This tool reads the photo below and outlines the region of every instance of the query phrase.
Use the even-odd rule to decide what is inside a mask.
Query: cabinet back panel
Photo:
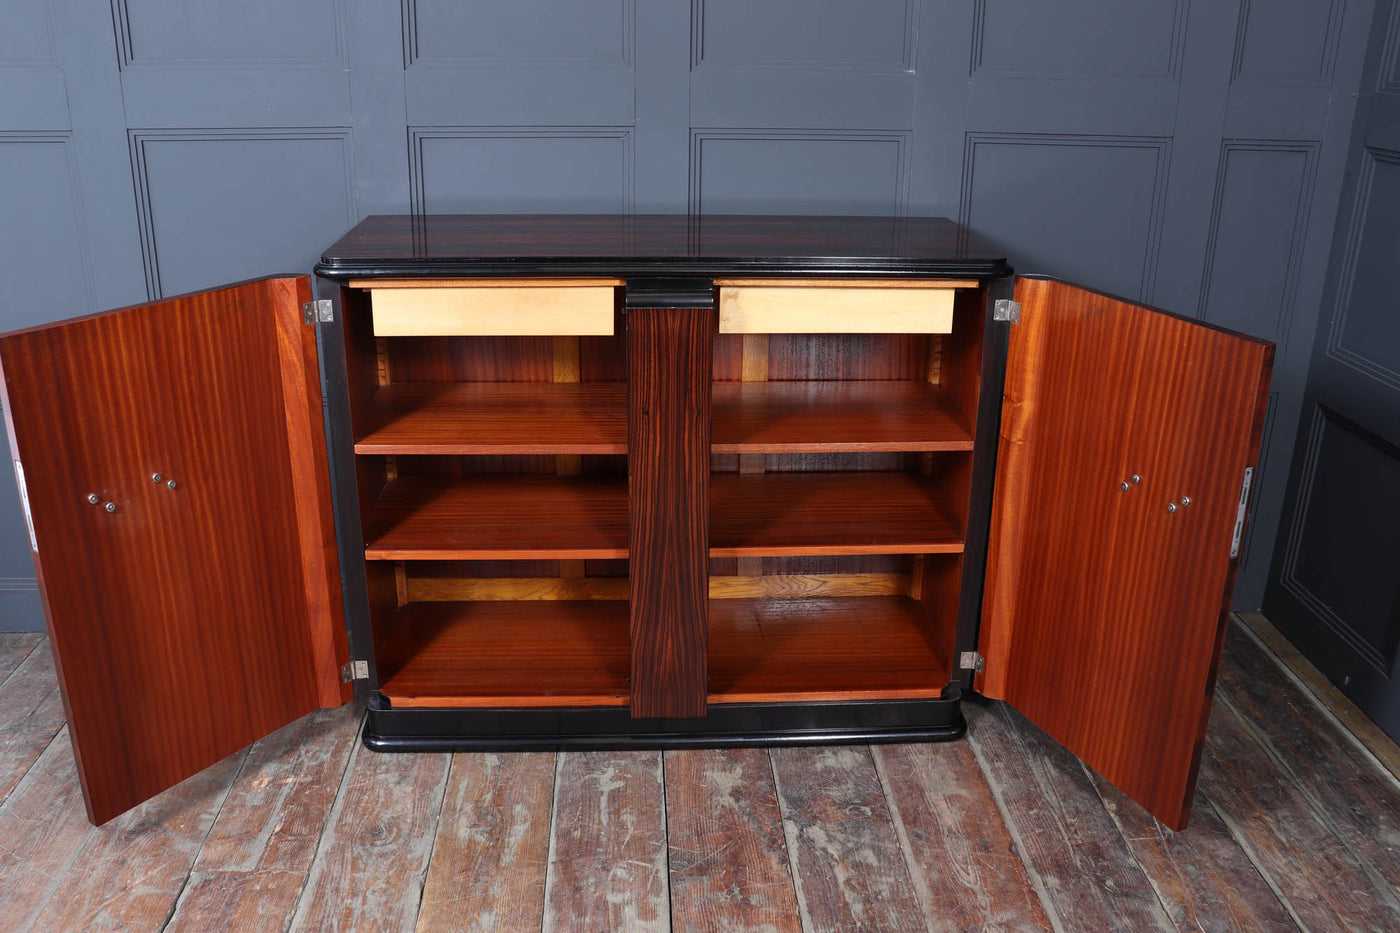
[[[550,382],[554,380],[554,341],[548,336],[529,337],[404,337],[389,340],[389,368],[392,382],[448,382],[461,381]]]
[[[768,381],[819,379],[923,379],[927,370],[928,347],[934,338],[927,335],[909,334],[774,334],[769,336]]]

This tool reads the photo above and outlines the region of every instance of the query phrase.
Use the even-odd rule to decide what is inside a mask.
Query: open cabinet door
[[[1189,816],[1235,576],[1248,474],[1257,461],[1274,345],[1053,280],[1020,278],[1015,286],[1022,319],[1011,330],[980,641],[986,671],[975,684],[982,694],[1007,701],[1172,829],[1183,828]]]
[[[7,426],[77,765],[91,821],[100,824],[317,707],[340,705],[350,697],[339,673],[347,652],[333,524],[314,329],[302,323],[302,303],[312,297],[306,276],[262,280],[0,336],[0,359]]]

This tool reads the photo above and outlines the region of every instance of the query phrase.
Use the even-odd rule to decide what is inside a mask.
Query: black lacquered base
[[[415,751],[602,750],[945,741],[961,737],[967,731],[958,698],[897,702],[871,701],[836,703],[737,704],[712,706],[705,717],[690,719],[633,719],[625,708],[470,709],[420,708],[389,709],[377,695],[370,704],[363,732],[364,745],[376,751]]]

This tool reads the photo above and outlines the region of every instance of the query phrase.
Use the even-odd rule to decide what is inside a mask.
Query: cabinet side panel
[[[712,343],[716,325],[713,309],[631,309],[628,322],[629,410],[630,625],[632,652],[631,712],[634,717],[702,717],[706,711],[708,561],[710,506],[709,489]]]
[[[1181,828],[1187,820],[1237,558],[1231,556],[1244,472],[1256,462],[1273,345],[1060,282],[1022,279],[1016,287],[1023,318],[1012,330],[981,644],[987,667],[978,689],[1008,701],[1170,827]]]

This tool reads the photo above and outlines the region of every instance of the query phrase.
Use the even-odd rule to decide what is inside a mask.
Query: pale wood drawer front
[[[975,286],[976,282],[957,280],[917,281],[883,280],[719,280],[719,332],[724,333],[923,333],[938,334],[951,332],[955,289]]]
[[[616,288],[624,283],[620,280],[505,280],[456,280],[449,283],[381,281],[351,282],[370,289],[374,332],[378,336],[613,335]]]

